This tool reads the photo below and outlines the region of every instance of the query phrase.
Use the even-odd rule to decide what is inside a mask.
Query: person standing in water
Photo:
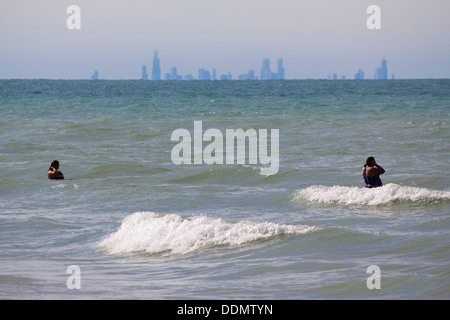
[[[368,157],[362,171],[362,175],[364,179],[366,189],[367,188],[373,188],[380,187],[383,185],[381,179],[380,180],[380,175],[385,173],[385,171],[381,166],[377,164],[374,157]]]
[[[64,179],[64,176],[62,172],[58,170],[59,168],[59,162],[56,160],[54,160],[51,164],[49,170],[48,168],[47,177],[49,179]]]

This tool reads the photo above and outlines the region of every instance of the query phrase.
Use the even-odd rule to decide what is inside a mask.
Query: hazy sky
[[[382,58],[387,59],[389,76],[393,73],[399,78],[450,78],[450,0],[205,0],[13,0],[0,3],[0,78],[88,79],[98,69],[101,79],[139,79],[144,64],[151,74],[153,51],[158,49],[163,75],[175,66],[182,75],[190,73],[197,77],[198,68],[216,69],[218,75],[231,72],[234,78],[252,68],[259,77],[263,58],[270,58],[272,71],[276,71],[276,59],[283,57],[287,79],[326,78],[334,73],[352,78],[359,68],[365,71],[366,77],[371,79]],[[77,4],[81,10],[81,30],[69,30],[66,25],[68,5]],[[369,30],[366,25],[368,6],[374,4],[381,8],[381,30]]]

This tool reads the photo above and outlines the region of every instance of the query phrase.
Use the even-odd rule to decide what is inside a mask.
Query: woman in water
[[[48,169],[47,176],[48,179],[64,179],[64,176],[62,172],[58,170],[59,168],[59,162],[56,160],[54,160],[51,164],[50,168]]]
[[[380,187],[383,185],[381,180],[380,177],[381,174],[385,173],[385,171],[381,166],[377,164],[374,157],[368,157],[362,171],[362,173],[365,183],[366,188],[373,188]]]

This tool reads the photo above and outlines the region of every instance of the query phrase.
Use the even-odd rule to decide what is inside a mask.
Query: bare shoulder
[[[47,173],[47,178],[50,179],[64,179],[64,175],[59,171],[53,171],[49,170]]]
[[[381,170],[375,167],[369,167],[367,170],[367,174],[368,176],[372,176],[379,175],[384,173],[384,170]]]

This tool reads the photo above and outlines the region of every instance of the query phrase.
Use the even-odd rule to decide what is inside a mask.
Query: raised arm
[[[376,163],[375,164],[375,165],[378,170],[378,174],[384,174],[385,172],[385,171],[381,166]]]

